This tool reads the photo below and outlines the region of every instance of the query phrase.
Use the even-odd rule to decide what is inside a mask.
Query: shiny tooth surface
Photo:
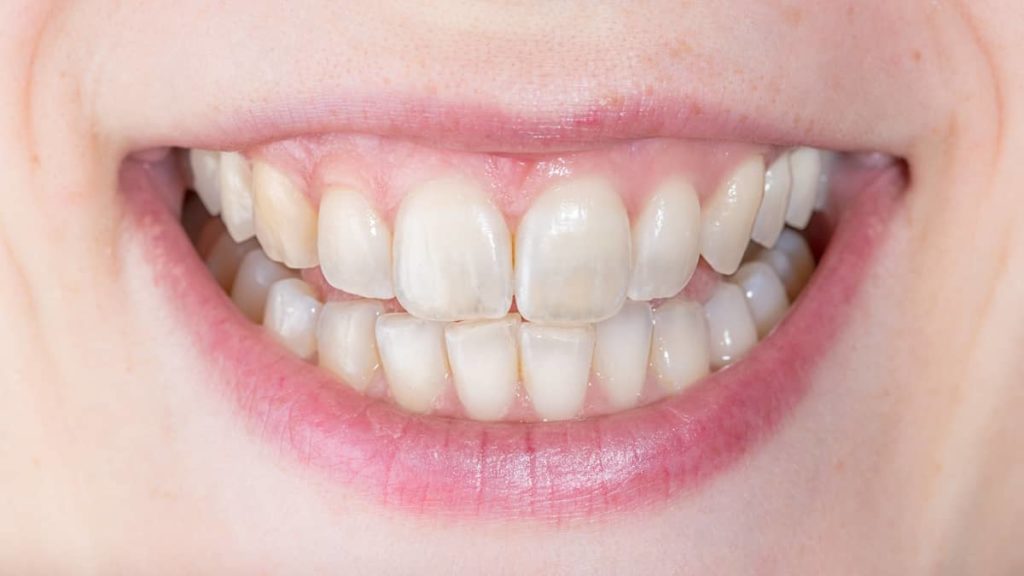
[[[786,216],[786,223],[795,228],[802,229],[806,227],[809,222],[813,212],[819,187],[822,159],[821,151],[813,148],[803,147],[788,152],[792,178],[792,183],[789,203]]]
[[[764,192],[751,235],[752,240],[766,247],[772,247],[775,243],[785,225],[785,217],[788,208],[791,184],[791,174],[788,155],[782,154],[774,160],[765,172]]]
[[[628,297],[633,300],[643,301],[674,296],[682,290],[694,272],[700,255],[700,205],[696,191],[688,181],[682,178],[672,178],[662,183],[648,199],[632,226],[632,270],[628,292]]]
[[[368,298],[389,299],[395,297],[392,285],[392,238],[390,228],[361,193],[351,190],[336,188],[328,191],[322,196],[319,209],[318,249],[321,272],[331,286],[348,293]]]
[[[248,161],[242,154],[235,152],[223,152],[220,157],[219,183],[220,187],[222,211],[222,219],[229,234],[237,242],[243,242],[255,236],[252,190],[252,177],[251,168]]]
[[[732,274],[738,269],[749,241],[764,189],[764,160],[759,156],[754,156],[741,163],[719,187],[703,207],[700,232],[701,254],[714,270],[722,274]]]
[[[327,302],[323,307],[317,329],[318,355],[319,365],[337,376],[344,382],[357,391],[364,391],[372,381],[380,364],[375,335],[377,318],[384,313],[382,302],[371,300]]]
[[[516,236],[515,259],[516,299],[519,313],[529,321],[559,324],[597,322],[613,316],[623,304],[629,282],[631,250],[630,228],[627,214],[619,196],[608,181],[597,177],[574,180],[560,184],[542,193],[533,203],[520,222]]]
[[[513,296],[511,236],[502,214],[479,187],[464,179],[446,178],[429,182],[417,188],[404,198],[395,220],[394,255],[394,284],[396,297],[405,309],[417,317],[442,321],[500,318],[509,312]]]
[[[593,369],[596,379],[613,407],[623,409],[635,406],[643,389],[646,379],[651,342],[653,319],[650,305],[644,302],[627,301],[619,313],[595,326],[595,342],[593,362]]]
[[[317,215],[307,198],[289,176],[267,163],[255,161],[252,168],[255,229],[258,240],[269,258],[294,269],[315,267],[318,263],[317,248]]]
[[[458,397],[468,416],[473,419],[491,421],[500,419],[505,416],[516,398],[516,390],[519,379],[518,348],[518,336],[520,321],[518,315],[509,315],[499,320],[469,321],[450,324],[444,329],[449,363]]]
[[[787,228],[780,236],[774,248],[760,252],[756,259],[764,262],[771,266],[782,281],[791,303],[795,300],[813,274],[815,267],[814,257],[809,246],[800,234]]]
[[[263,321],[263,325],[274,337],[279,342],[300,358],[311,359],[317,351],[317,324],[322,304],[318,300],[313,290],[308,284],[297,278],[287,278],[276,282],[270,287]]]
[[[545,420],[562,420],[576,417],[582,409],[586,393],[595,340],[594,330],[592,326],[560,327],[526,323],[520,326],[520,364],[523,383],[538,416]]]
[[[268,293],[271,285],[280,280],[293,277],[294,273],[280,264],[269,260],[262,250],[255,249],[249,252],[242,260],[231,289],[231,297],[237,308],[253,323],[260,323],[263,319]]]
[[[709,373],[710,369],[710,356],[707,324],[702,306],[697,302],[685,300],[673,300],[662,303],[653,313],[653,334],[650,351],[651,355],[650,361],[661,387],[668,392],[678,392]]]
[[[444,335],[444,324],[417,318],[408,314],[383,314],[377,319],[376,334],[378,350],[391,393],[398,405],[412,412],[427,413],[435,407],[447,384],[448,367]]]
[[[752,315],[759,337],[764,337],[776,326],[788,310],[789,302],[785,287],[773,269],[766,263],[759,261],[752,261],[744,264],[730,280],[742,289],[749,309]]]
[[[839,159],[838,153],[829,151],[821,151],[821,165],[815,201],[814,209],[819,211],[823,210],[827,207],[829,200],[832,172],[835,165]]]
[[[207,150],[193,149],[189,151],[189,165],[192,173],[193,187],[201,201],[211,215],[216,216],[221,213],[221,199],[219,175],[219,152]]]
[[[710,359],[713,368],[720,368],[741,359],[758,341],[757,330],[752,316],[746,304],[743,292],[737,285],[722,281],[717,287],[712,296],[703,306],[708,327]]]
[[[210,251],[205,260],[207,267],[222,289],[230,293],[243,258],[252,250],[258,250],[258,245],[254,242],[237,243],[226,233],[219,238]]]

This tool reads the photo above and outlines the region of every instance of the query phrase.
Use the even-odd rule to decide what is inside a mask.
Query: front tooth
[[[255,242],[236,243],[228,234],[222,234],[213,247],[205,260],[207,267],[218,283],[226,292],[230,292],[243,259],[251,251],[259,249]]]
[[[262,250],[251,250],[242,260],[231,289],[231,297],[237,308],[251,321],[255,323],[262,322],[270,286],[279,280],[292,277],[294,272],[281,265],[268,259]]]
[[[322,306],[311,287],[301,280],[293,278],[276,281],[270,288],[263,324],[278,341],[302,359],[311,359],[317,350],[316,329],[319,315]]]
[[[630,299],[640,301],[671,297],[680,292],[689,280],[697,265],[700,249],[700,205],[696,191],[689,182],[681,178],[674,178],[663,183],[647,201],[632,227],[633,266],[628,293]]]
[[[626,302],[620,312],[615,316],[596,325],[595,330],[595,343],[593,363],[595,376],[613,407],[620,409],[630,408],[636,404],[645,384],[650,350],[653,320],[650,305],[643,302]]]
[[[791,174],[788,155],[782,154],[772,162],[766,171],[763,198],[757,214],[751,236],[752,240],[766,247],[773,247],[785,225],[785,218],[789,201],[791,182]]]
[[[757,344],[758,339],[755,324],[744,298],[743,292],[738,286],[723,281],[717,287],[712,296],[704,305],[705,316],[707,321],[709,336],[711,363],[714,368],[720,368],[738,360]]]
[[[324,305],[317,329],[318,353],[319,365],[337,376],[344,382],[357,391],[364,391],[373,379],[380,362],[377,347],[375,333],[377,319],[383,312],[383,304],[372,300],[333,301]]]
[[[789,205],[787,210],[786,219],[787,224],[798,229],[802,229],[806,227],[812,215],[818,193],[822,159],[820,150],[804,147],[789,152],[789,158],[792,175],[792,184]]]
[[[189,162],[193,179],[193,187],[209,214],[215,216],[221,213],[221,198],[219,176],[219,153],[215,151],[192,149],[189,153]]]
[[[467,181],[452,178],[432,181],[416,189],[403,200],[396,217],[394,247],[394,279],[396,296],[404,308],[417,317],[445,321],[469,319],[500,318],[510,310],[512,298],[512,242],[507,226],[500,212],[478,187]]]
[[[282,262],[291,268],[309,268],[317,265],[317,216],[306,197],[289,176],[266,163],[257,161],[253,163],[253,183],[255,230],[260,243],[267,255],[273,260]]]
[[[772,268],[766,263],[759,261],[752,261],[744,264],[730,280],[742,289],[749,309],[753,317],[759,338],[763,337],[775,327],[785,314],[789,306],[789,302],[784,285]]]
[[[253,218],[252,179],[251,168],[248,161],[242,154],[235,152],[226,152],[221,154],[219,179],[221,194],[222,218],[229,234],[237,242],[243,242],[253,237],[255,233]]]
[[[704,207],[701,223],[701,253],[712,268],[722,274],[732,274],[738,269],[749,241],[764,189],[764,162],[762,157],[754,156],[742,163],[716,191]]]
[[[785,229],[773,249],[763,251],[757,256],[757,260],[767,263],[777,274],[786,288],[787,295],[791,302],[795,300],[813,274],[815,267],[814,257],[808,245],[800,234],[790,229]]]
[[[462,322],[448,325],[445,330],[445,336],[449,361],[457,394],[467,414],[473,419],[493,421],[505,416],[515,400],[517,382],[519,378],[518,361],[518,334],[520,323],[519,315],[510,315],[500,320]]]
[[[573,327],[557,327],[526,323],[520,327],[520,357],[523,382],[538,416],[545,420],[562,420],[576,417],[582,409],[586,392],[595,340],[594,330],[591,326]]]
[[[369,298],[390,299],[394,297],[391,278],[391,233],[389,227],[361,193],[349,190],[335,189],[327,192],[321,199],[319,215],[319,232],[318,247],[321,270],[326,280],[335,288],[353,294]]]
[[[572,181],[550,189],[536,199],[521,221],[516,236],[516,294],[518,309],[524,318],[536,322],[561,323],[584,323],[602,321],[617,313],[624,301],[629,280],[630,264],[630,230],[628,217],[620,198],[609,182],[598,177]]]
[[[384,371],[393,397],[400,406],[412,412],[425,413],[433,409],[445,389],[448,372],[444,338],[444,324],[417,318],[408,314],[384,314],[377,319],[376,334],[377,344]]]
[[[659,384],[668,392],[678,392],[709,373],[709,360],[710,356],[707,325],[703,309],[699,303],[685,300],[673,300],[661,304],[654,312],[653,338],[651,344],[651,363],[657,375]]]

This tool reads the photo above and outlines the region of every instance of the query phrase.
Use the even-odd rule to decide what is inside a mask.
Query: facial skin
[[[782,2],[630,3],[604,2],[433,3],[329,2],[147,2],[8,0],[0,9],[0,319],[0,510],[0,568],[9,573],[311,573],[1015,573],[1024,566],[1016,520],[1024,515],[1024,463],[1020,455],[1024,336],[1024,73],[1024,6],[1014,2]],[[164,294],[153,288],[147,254],[129,233],[115,174],[125,154],[160,146],[217,147],[315,131],[346,132],[346,117],[369,117],[380,135],[428,133],[467,148],[488,148],[490,138],[521,146],[578,147],[580,142],[534,142],[510,126],[514,118],[548,119],[671,98],[689,122],[688,137],[777,141],[886,152],[906,159],[912,182],[842,334],[819,366],[811,392],[772,438],[702,487],[651,509],[563,524],[430,518],[379,506],[285,457],[279,448],[252,437],[213,382],[217,377]],[[449,115],[429,113],[439,101],[454,110],[486,104],[508,112],[488,137],[465,134]],[[426,113],[381,114],[379,106],[390,99],[421,102]],[[633,138],[658,132],[655,123],[634,128]]]

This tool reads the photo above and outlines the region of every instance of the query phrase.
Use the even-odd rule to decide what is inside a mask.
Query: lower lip
[[[710,376],[680,396],[631,411],[583,421],[550,423],[487,423],[416,416],[355,393],[314,366],[296,359],[270,340],[259,327],[247,322],[212,280],[173,215],[158,201],[157,182],[147,171],[124,169],[120,183],[130,212],[129,241],[142,241],[153,266],[154,284],[179,310],[181,322],[192,332],[210,367],[210,382],[236,406],[241,422],[260,440],[283,447],[292,460],[384,506],[414,514],[560,521],[609,514],[663,503],[683,491],[694,491],[764,442],[810,389],[815,369],[844,324],[877,247],[905,182],[902,170],[890,167],[873,179],[848,208],[809,287],[780,327],[738,364]]]

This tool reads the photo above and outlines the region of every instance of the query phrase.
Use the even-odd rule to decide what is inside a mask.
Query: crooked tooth
[[[792,184],[789,204],[786,215],[786,223],[795,228],[802,229],[806,227],[810,220],[814,209],[820,183],[822,156],[820,151],[814,148],[802,147],[789,152],[789,159],[792,176]]]
[[[318,248],[321,271],[328,283],[339,290],[360,296],[387,300],[394,297],[391,276],[392,259],[391,252],[391,233],[389,227],[361,193],[344,189],[332,189],[322,197],[319,212],[319,229]]]
[[[785,219],[789,202],[791,183],[791,174],[788,155],[782,154],[766,169],[763,197],[756,217],[751,235],[752,240],[766,247],[773,247],[785,225]]]
[[[220,157],[220,165],[219,180],[222,210],[222,219],[229,234],[237,242],[243,242],[255,236],[253,212],[252,185],[252,172],[248,161],[242,154],[235,152],[223,152]]]
[[[709,373],[710,369],[709,363],[710,355],[707,324],[703,309],[699,303],[685,300],[672,300],[662,304],[654,311],[653,322],[653,336],[651,344],[651,362],[661,387],[669,392],[678,392]]]
[[[520,360],[524,387],[529,395],[536,413],[544,420],[561,420],[573,418],[582,410],[586,392],[595,341],[594,329],[590,326],[574,327],[559,327],[525,323],[520,328]]]
[[[515,400],[517,383],[519,378],[518,355],[518,334],[520,323],[519,315],[511,315],[498,320],[462,322],[448,325],[444,331],[449,361],[457,394],[467,414],[473,419],[493,421],[505,416]]]
[[[595,376],[613,407],[623,409],[636,405],[645,384],[651,343],[653,320],[650,304],[627,301],[617,315],[596,325],[593,364]]]
[[[795,300],[813,274],[815,267],[814,257],[809,246],[800,234],[787,228],[780,236],[773,249],[763,251],[757,256],[757,260],[765,262],[773,269],[785,286],[787,295],[791,302]]]
[[[788,310],[789,302],[785,287],[773,269],[766,263],[759,261],[752,261],[744,264],[730,280],[741,288],[754,321],[759,337],[763,337],[771,331],[779,322]]]
[[[192,149],[189,153],[189,162],[193,179],[193,187],[208,213],[214,216],[221,214],[221,198],[219,176],[219,153],[215,151]]]
[[[598,178],[577,179],[549,189],[535,200],[520,222],[516,237],[516,294],[518,309],[524,318],[535,322],[560,323],[584,323],[601,321],[614,315],[623,305],[629,280],[631,243],[628,217],[620,198],[608,181]]]
[[[701,229],[701,252],[708,264],[717,272],[727,275],[732,274],[738,269],[749,241],[764,189],[764,160],[759,156],[753,156],[739,165],[706,203],[702,212]]]
[[[263,319],[268,293],[271,285],[280,280],[293,277],[293,272],[280,264],[269,260],[262,250],[255,249],[249,252],[242,260],[231,289],[231,297],[237,308],[253,323],[260,323]]]
[[[382,303],[370,300],[328,302],[323,307],[317,328],[318,360],[320,366],[339,377],[345,383],[357,391],[364,391],[372,381],[380,364],[375,335],[377,318],[384,312]]]
[[[479,187],[465,180],[450,178],[429,182],[413,191],[403,200],[395,220],[394,257],[394,280],[396,296],[404,308],[417,317],[442,321],[501,318],[510,310],[513,292],[511,237],[503,216]]]
[[[259,249],[255,242],[236,243],[228,234],[222,234],[208,254],[205,260],[207,267],[217,282],[226,292],[230,292],[243,259],[250,251]]]
[[[753,319],[745,301],[743,291],[736,285],[723,281],[717,287],[712,296],[703,306],[708,327],[710,356],[712,367],[719,368],[726,366],[742,358],[758,342],[757,331]]]
[[[322,306],[311,287],[300,279],[288,278],[276,282],[270,287],[263,324],[278,341],[302,359],[311,359],[317,350],[317,339],[316,334],[319,315]]]
[[[309,201],[290,177],[267,163],[255,161],[252,168],[252,179],[256,236],[268,257],[295,269],[313,267],[318,264],[317,249],[317,216]]]
[[[392,396],[400,406],[412,412],[426,413],[434,408],[446,386],[448,371],[444,337],[444,324],[422,319],[407,314],[384,314],[377,319],[376,334],[378,350]]]
[[[700,205],[696,191],[689,182],[681,178],[673,178],[661,184],[647,201],[632,227],[632,247],[633,265],[627,297],[633,300],[643,301],[674,296],[682,290],[692,275],[697,265],[700,252]]]

